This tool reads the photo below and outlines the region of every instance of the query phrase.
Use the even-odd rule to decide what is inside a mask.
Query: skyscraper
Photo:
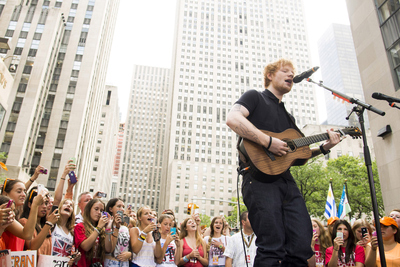
[[[351,33],[350,26],[338,24],[331,24],[318,41],[318,49],[320,61],[322,79],[325,85],[335,90],[350,96],[364,101],[364,97],[353,40]],[[325,98],[327,114],[327,124],[340,125],[346,126],[351,125],[355,126],[359,125],[357,116],[353,115],[347,121],[346,118],[352,110],[353,105],[344,104],[338,99],[335,100],[331,92],[325,91]],[[367,122],[367,115],[365,119]]]
[[[304,10],[302,1],[294,0],[283,1],[273,0],[268,1],[262,0],[239,1],[229,0],[180,0],[177,4],[177,11],[169,101],[167,119],[168,138],[164,165],[165,171],[163,180],[167,189],[161,199],[162,208],[173,208],[181,219],[186,212],[187,203],[194,200],[200,208],[200,213],[215,216],[222,213],[227,215],[230,208],[218,200],[229,201],[236,186],[236,135],[226,125],[226,116],[235,101],[248,89],[264,90],[263,69],[266,64],[283,57],[293,60],[299,72],[310,68],[310,56],[304,20]],[[296,119],[299,126],[316,123],[317,117],[312,84],[302,83],[294,86],[293,92],[287,95],[284,100],[287,109]]]
[[[132,208],[136,209],[144,205],[148,205],[152,208],[159,209],[160,199],[160,192],[165,190],[165,187],[161,187],[161,178],[163,162],[163,155],[165,144],[168,140],[165,138],[166,128],[166,117],[168,98],[169,77],[170,69],[145,66],[135,66],[133,72],[131,89],[129,95],[129,99],[128,108],[125,125],[125,131],[121,164],[119,172],[120,178],[117,195],[121,198],[128,204],[132,204]]]
[[[10,51],[0,49],[0,57],[12,57],[7,66],[14,66],[14,85],[9,98],[9,105],[13,108],[6,116],[7,127],[0,132],[1,150],[8,153],[7,166],[16,170],[16,176],[20,177],[33,172],[39,163],[49,169],[48,175],[38,177],[38,182],[47,186],[50,190],[54,190],[56,182],[69,158],[77,157],[77,172],[80,179],[77,191],[88,190],[95,157],[95,146],[102,105],[105,94],[105,79],[112,37],[119,0],[34,0],[28,1],[18,0],[0,1],[0,35],[9,38]]]

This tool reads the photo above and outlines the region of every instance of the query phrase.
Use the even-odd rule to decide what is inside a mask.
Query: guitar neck
[[[315,143],[329,139],[329,135],[326,133],[322,133],[324,134],[321,134],[305,137],[300,138],[292,140],[295,144],[297,147],[308,146]]]

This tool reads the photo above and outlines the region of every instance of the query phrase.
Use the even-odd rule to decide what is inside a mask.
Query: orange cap
[[[394,226],[398,227],[398,225],[396,221],[392,218],[388,217],[384,216],[386,217],[382,217],[380,220],[380,224],[382,224],[386,226],[394,225]]]
[[[335,216],[334,217],[330,217],[327,222],[329,224],[327,225],[331,225],[334,224],[338,219],[339,221],[339,218]]]

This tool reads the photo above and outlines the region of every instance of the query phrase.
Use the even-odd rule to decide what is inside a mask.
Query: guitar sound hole
[[[290,141],[286,141],[287,145],[288,145],[289,151],[287,152],[294,152],[296,150],[296,146],[295,146],[294,142]]]

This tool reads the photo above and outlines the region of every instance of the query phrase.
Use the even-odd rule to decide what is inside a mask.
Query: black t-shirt
[[[277,133],[281,132],[289,128],[297,128],[294,124],[294,118],[290,119],[283,102],[279,103],[279,99],[272,93],[268,89],[261,92],[254,90],[250,90],[245,92],[236,103],[244,106],[248,110],[250,114],[247,118],[257,129],[271,131]]]
[[[236,103],[244,106],[249,111],[249,115],[247,118],[257,129],[270,131],[272,132],[279,133],[290,128],[298,130],[298,129],[294,122],[294,119],[286,110],[283,102],[279,102],[279,99],[267,89],[262,92],[255,90],[250,90],[245,92]],[[261,172],[254,174],[257,178],[265,178],[269,177],[269,180],[274,177],[278,178],[284,176],[293,179],[288,170],[284,173],[277,176],[267,175]]]

